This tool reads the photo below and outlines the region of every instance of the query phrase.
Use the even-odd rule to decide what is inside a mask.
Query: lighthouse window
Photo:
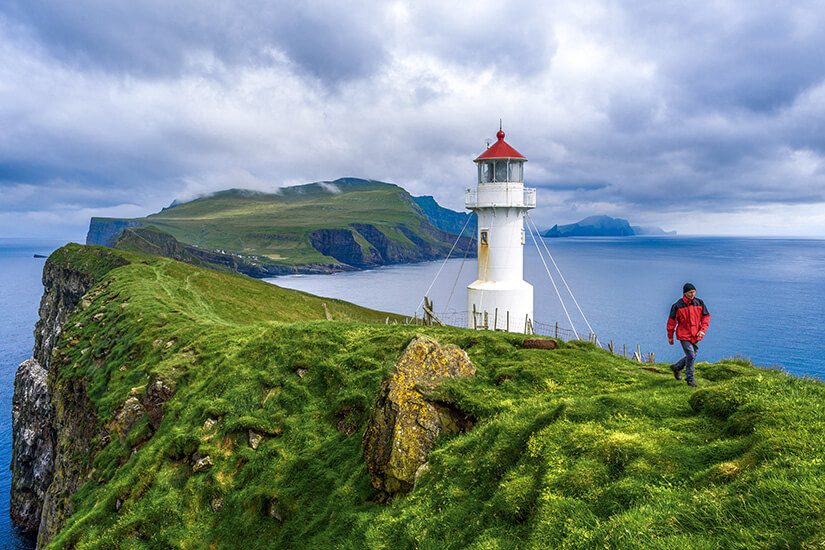
[[[523,163],[519,161],[511,161],[509,167],[509,181],[514,182],[522,182],[523,180],[522,169]]]
[[[488,183],[493,182],[493,161],[489,162],[483,162],[479,164],[480,171],[480,175],[479,175],[481,183]]]
[[[483,245],[488,245],[488,231],[486,230],[481,230],[480,233],[480,244]]]
[[[507,161],[503,160],[497,160],[495,166],[495,182],[507,182]]]

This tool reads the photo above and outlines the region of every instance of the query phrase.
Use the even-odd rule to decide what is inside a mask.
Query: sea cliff
[[[62,466],[65,455],[56,449],[56,429],[60,422],[71,435],[78,431],[55,415],[54,400],[47,379],[54,350],[65,323],[83,297],[109,270],[127,263],[124,255],[98,247],[90,247],[81,255],[73,256],[63,249],[55,253],[45,264],[43,274],[44,293],[40,302],[39,317],[34,332],[35,341],[32,357],[21,364],[15,377],[12,416],[12,473],[10,503],[10,514],[15,524],[27,531],[37,531],[42,529],[43,509],[54,475],[56,459]],[[82,410],[71,406],[72,414]]]

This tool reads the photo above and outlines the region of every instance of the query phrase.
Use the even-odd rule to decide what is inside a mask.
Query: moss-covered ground
[[[60,345],[60,379],[82,379],[103,425],[109,425],[128,396],[141,397],[149,380],[159,378],[176,388],[156,433],[144,417],[123,439],[94,442],[86,459],[94,462],[91,477],[73,498],[75,512],[52,545],[57,548],[571,548],[744,549],[748,548],[825,548],[825,385],[735,360],[697,366],[698,391],[674,380],[664,365],[655,373],[585,342],[567,343],[557,350],[522,349],[520,335],[448,328],[384,325],[387,315],[155,257],[113,269],[104,277],[87,309],[77,311],[65,326]],[[477,376],[440,385],[437,396],[477,419],[472,432],[442,437],[429,457],[430,467],[412,493],[385,505],[377,503],[362,454],[361,438],[380,383],[415,334],[464,348],[477,368]],[[209,455],[212,467],[195,474],[192,462]],[[256,450],[251,447],[250,434],[263,436]],[[334,320],[327,321],[320,302],[325,301]]]

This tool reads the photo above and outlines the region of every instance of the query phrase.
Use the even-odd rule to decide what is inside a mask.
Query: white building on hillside
[[[474,161],[478,168],[478,183],[476,189],[467,189],[465,201],[466,208],[475,212],[478,220],[478,277],[468,288],[468,328],[482,328],[524,332],[533,324],[533,287],[523,280],[523,246],[525,242],[524,215],[528,209],[536,207],[536,189],[525,188],[523,182],[523,169],[526,158],[504,141],[505,133],[500,129],[497,135],[498,140]]]

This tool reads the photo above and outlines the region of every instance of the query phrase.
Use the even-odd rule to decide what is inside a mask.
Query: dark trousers
[[[685,356],[675,364],[675,368],[679,370],[685,369],[685,379],[688,383],[694,381],[694,365],[696,354],[698,350],[698,345],[689,341],[679,340],[685,353]]]

